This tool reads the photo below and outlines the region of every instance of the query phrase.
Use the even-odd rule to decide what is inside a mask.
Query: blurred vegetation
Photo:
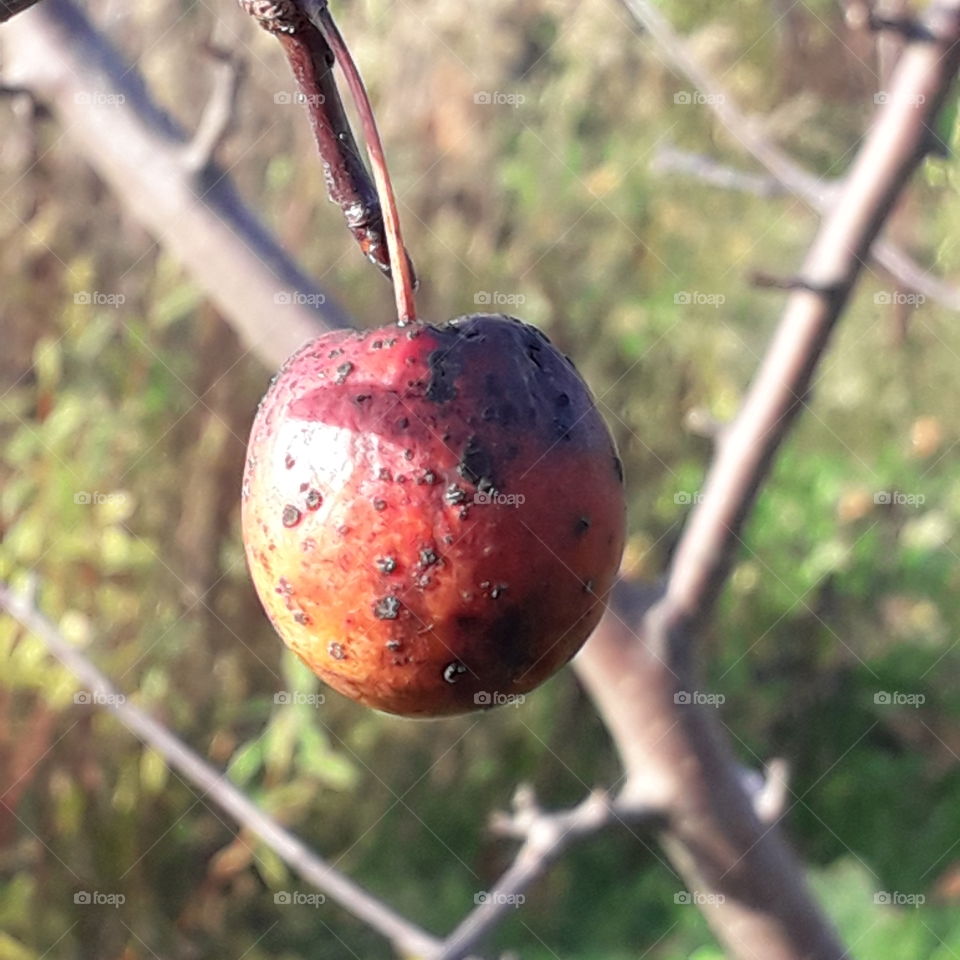
[[[275,690],[317,688],[283,653],[250,588],[238,534],[238,496],[246,433],[269,373],[244,352],[188,276],[137,226],[72,152],[61,128],[5,104],[3,112],[0,399],[0,577],[20,583],[35,570],[41,606],[120,686],[334,863],[429,929],[447,931],[508,863],[512,847],[485,832],[486,819],[526,780],[549,807],[574,803],[590,786],[616,782],[619,769],[603,728],[568,669],[519,708],[425,724],[376,715],[328,691],[321,707],[274,703]],[[688,430],[690,412],[730,418],[775,324],[783,295],[750,287],[750,270],[794,271],[817,223],[796,201],[726,192],[650,168],[658,149],[669,145],[751,168],[703,106],[674,103],[684,89],[614,0],[493,0],[476,9],[430,0],[357,0],[341,16],[376,101],[422,283],[422,314],[438,320],[472,310],[479,293],[507,297],[579,362],[621,444],[631,489],[629,566],[649,579],[662,572],[710,455],[710,441]],[[812,403],[763,494],[708,644],[705,686],[727,698],[721,710],[746,764],[784,755],[795,770],[788,829],[855,955],[873,960],[956,957],[960,949],[960,789],[956,633],[960,579],[956,380],[960,335],[955,318],[930,303],[908,304],[889,278],[869,272],[834,342]],[[280,960],[388,956],[386,945],[338,908],[278,905],[275,893],[303,889],[281,864],[102,712],[74,701],[75,686],[34,639],[0,619],[0,959],[169,957]],[[385,322],[392,310],[389,288],[374,281],[327,200],[303,115],[273,98],[292,87],[277,46],[230,6],[162,0],[127,7],[104,0],[87,5],[146,74],[160,101],[187,126],[196,122],[208,84],[200,45],[214,31],[251,50],[238,127],[223,157],[248,199],[307,268],[365,324]],[[849,33],[835,4],[682,3],[663,3],[698,55],[798,158],[826,177],[842,176],[881,86],[872,40]],[[554,869],[497,937],[527,959],[719,958],[696,908],[675,901],[680,888],[650,838],[622,830],[586,842]],[[895,218],[894,234],[943,275],[959,275],[957,160],[932,159]],[[126,897],[120,907],[74,902],[89,891]],[[507,95],[520,103],[476,103],[479,92]],[[93,290],[123,303],[82,303]]]

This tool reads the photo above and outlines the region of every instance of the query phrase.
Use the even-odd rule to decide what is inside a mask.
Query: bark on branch
[[[868,252],[907,181],[929,149],[936,116],[950,88],[960,61],[960,2],[931,5],[924,23],[934,42],[914,42],[906,48],[892,78],[888,96],[818,232],[784,312],[779,328],[736,420],[721,434],[700,503],[695,507],[674,556],[663,596],[647,608],[622,584],[607,615],[575,664],[614,738],[630,780],[647,788],[642,799],[668,810],[668,826],[663,835],[665,849],[690,889],[703,894],[704,913],[729,955],[746,960],[837,960],[848,955],[805,887],[802,869],[776,829],[762,823],[745,793],[730,743],[713,711],[689,702],[697,684],[694,656],[698,634],[724,584],[745,521],[776,452],[809,397],[817,364],[862,270]],[[640,0],[625,0],[630,8],[647,9]]]

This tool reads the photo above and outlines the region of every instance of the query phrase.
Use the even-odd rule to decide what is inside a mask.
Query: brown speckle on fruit
[[[374,606],[374,616],[380,620],[395,620],[399,616],[400,606],[400,601],[396,596],[388,595],[378,600]]]
[[[323,498],[320,492],[315,489],[310,489],[306,497],[305,504],[308,510],[316,510],[323,504]]]
[[[343,646],[339,642],[331,641],[328,647],[328,652],[331,657],[336,660],[343,660],[345,657],[345,652]]]
[[[376,565],[378,570],[383,574],[391,574],[397,569],[397,561],[395,557],[391,556],[383,556],[376,559]]]

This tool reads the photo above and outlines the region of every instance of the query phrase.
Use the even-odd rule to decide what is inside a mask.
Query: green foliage
[[[238,533],[238,496],[246,433],[269,374],[245,353],[181,269],[153,247],[67,147],[59,127],[42,122],[38,162],[19,169],[14,148],[0,156],[9,203],[0,210],[4,355],[0,357],[0,577],[23,587],[35,573],[42,609],[124,690],[334,863],[429,929],[449,930],[506,866],[513,848],[483,828],[520,782],[532,782],[545,806],[572,804],[595,784],[616,783],[618,767],[599,719],[567,670],[517,708],[426,724],[381,716],[342,700],[284,655],[250,588]],[[687,86],[665,70],[650,40],[631,31],[617,3],[494,0],[466,20],[458,7],[424,0],[400,7],[370,0],[343,10],[343,26],[370,81],[403,202],[408,239],[423,279],[420,304],[431,320],[471,311],[479,292],[498,293],[578,361],[620,442],[631,490],[629,567],[643,577],[660,575],[701,484],[711,442],[687,430],[691,410],[722,422],[733,415],[773,329],[783,296],[749,287],[750,270],[794,272],[816,223],[794,200],[729,193],[651,166],[665,144],[750,167],[704,107],[673,102]],[[746,764],[784,755],[794,768],[788,830],[856,957],[943,960],[960,953],[954,844],[960,831],[955,638],[960,570],[954,542],[960,511],[954,392],[960,338],[954,318],[930,303],[915,304],[871,269],[839,332],[811,399],[757,506],[706,650],[704,683],[727,698],[722,713]],[[76,686],[36,640],[0,619],[0,777],[7,784],[0,818],[0,958],[170,956],[283,960],[389,956],[387,946],[333,904],[289,906],[277,895],[306,889],[269,850],[245,834],[106,714],[75,700]],[[770,4],[670,3],[663,8],[690,37],[690,47],[751,110],[771,113],[770,133],[822,176],[841,176],[872,108],[873,73],[835,39],[845,31],[836,4],[803,5],[784,23]],[[496,939],[529,959],[720,958],[650,836],[622,829],[575,848],[534,891]],[[249,31],[250,75],[226,158],[245,195],[310,270],[367,325],[390,317],[390,289],[373,281],[328,202],[303,115],[272,99],[289,82],[275,42]],[[162,3],[125,15],[122,42],[185,125],[197,121],[200,51],[215,14],[202,6]],[[930,159],[895,228],[940,273],[957,272],[957,161]],[[119,907],[76,902],[89,891],[127,898]],[[517,105],[477,104],[478,90],[512,94]],[[5,131],[23,128],[7,104]]]

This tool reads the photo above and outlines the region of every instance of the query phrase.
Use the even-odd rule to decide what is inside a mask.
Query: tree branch
[[[664,594],[646,608],[629,585],[619,585],[605,619],[574,663],[618,746],[628,777],[647,789],[643,798],[668,810],[668,826],[663,835],[665,849],[691,890],[701,892],[705,916],[730,955],[745,960],[837,960],[848,955],[807,892],[800,866],[776,829],[764,824],[744,790],[738,764],[714,711],[697,703],[694,653],[697,637],[725,581],[745,521],[776,452],[808,397],[817,364],[863,267],[864,258],[910,176],[929,148],[931,129],[960,63],[960,0],[931,6],[923,27],[937,40],[908,45],[891,79],[887,103],[877,116],[804,261],[801,279],[789,297],[779,328],[736,420],[720,435],[700,503],[695,507],[675,553]],[[644,2],[625,0],[632,9],[648,9]],[[651,15],[651,24],[662,33],[660,15]]]
[[[725,165],[708,156],[679,149],[668,144],[658,148],[650,163],[651,170],[657,173],[678,173],[693,177],[705,183],[727,190],[733,190],[761,197],[770,197],[790,193],[779,180],[771,176],[742,171]]]
[[[491,826],[497,834],[518,838],[523,841],[512,863],[493,887],[482,894],[475,909],[471,911],[443,943],[434,960],[463,960],[471,950],[496,928],[516,905],[523,902],[523,894],[576,841],[612,825],[632,823],[654,823],[660,814],[654,809],[633,804],[626,793],[614,798],[605,791],[595,790],[577,806],[567,811],[548,813],[540,810],[531,789],[522,787],[515,792],[513,813],[494,815]]]
[[[727,89],[687,52],[685,44],[659,9],[648,0],[619,0],[657,44],[667,64],[703,94],[703,102],[733,136],[771,175],[783,188],[804,201],[813,211],[826,215],[832,210],[834,186],[809,173],[762,133],[758,123],[743,112]],[[892,241],[877,237],[865,252],[902,284],[951,310],[960,310],[960,290],[927,272]]]
[[[393,943],[403,955],[432,956],[440,946],[438,940],[394,911],[311,851],[304,843],[274,820],[165,727],[125,698],[89,660],[69,643],[49,620],[37,611],[31,598],[19,594],[0,581],[0,606],[25,628],[40,638],[53,656],[85,687],[95,694],[97,702],[108,710],[134,735],[162,755],[168,764],[241,826],[257,836],[307,882],[327,894],[344,908]]]
[[[259,219],[244,204],[226,173],[211,163],[197,171],[191,163],[195,152],[181,129],[154,103],[137,71],[123,59],[70,0],[46,0],[42,5],[7,24],[0,35],[5,56],[4,80],[26,89],[56,115],[80,154],[112,188],[121,203],[184,265],[249,347],[274,369],[304,342],[329,328],[349,325],[349,316],[296,266]]]
[[[0,23],[3,23],[15,15],[27,9],[39,1],[37,0],[0,0]]]

